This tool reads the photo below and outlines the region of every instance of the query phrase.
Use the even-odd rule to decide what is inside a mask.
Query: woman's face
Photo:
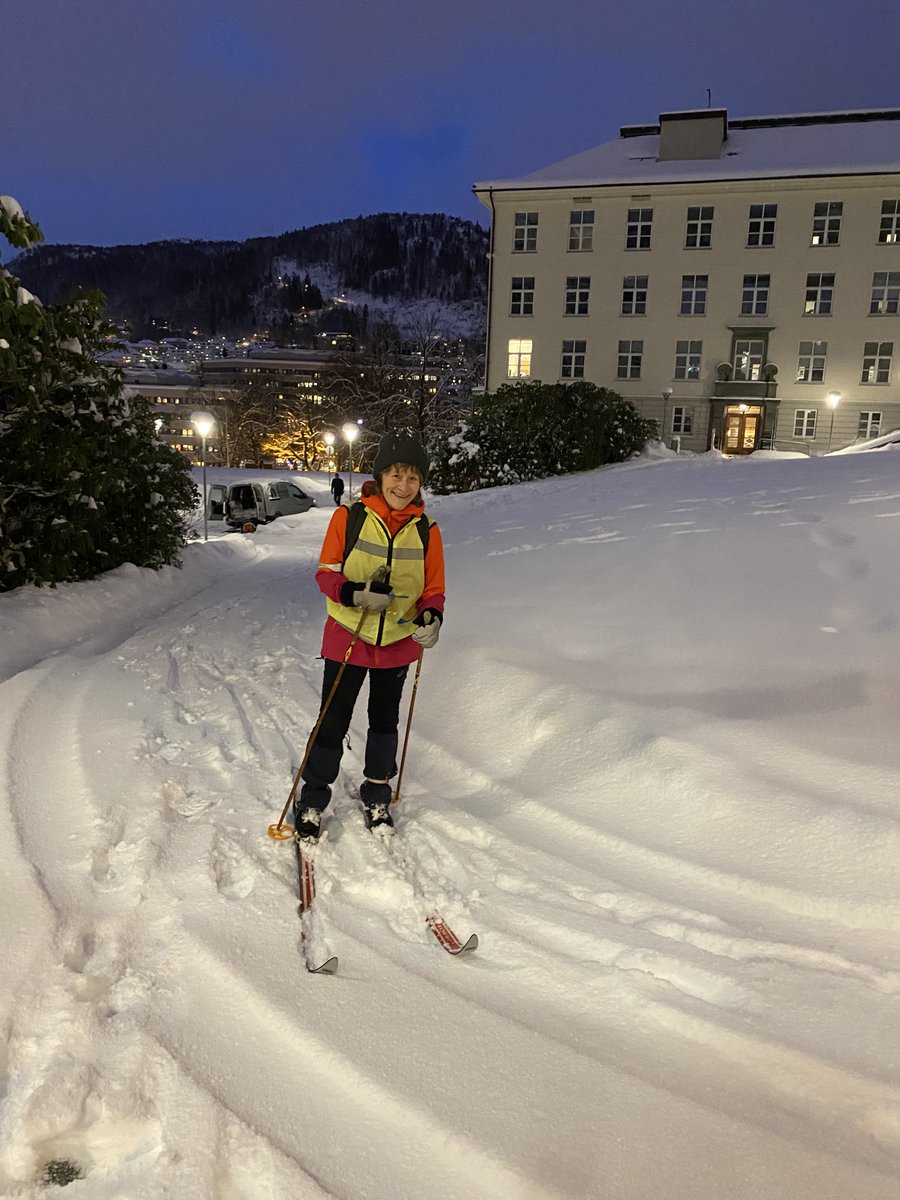
[[[421,486],[421,478],[417,469],[405,464],[395,464],[382,473],[381,480],[381,491],[391,510],[399,510],[404,508],[416,498]]]

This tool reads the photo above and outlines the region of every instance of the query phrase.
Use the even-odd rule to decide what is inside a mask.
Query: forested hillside
[[[488,234],[475,223],[440,214],[423,215],[400,213],[361,217],[241,242],[170,241],[111,247],[39,245],[18,256],[11,268],[27,287],[49,304],[61,303],[76,286],[100,289],[107,298],[107,315],[119,322],[127,321],[138,335],[149,332],[154,323],[167,322],[170,332],[239,333],[261,326],[289,323],[299,312],[319,311],[325,323],[335,297],[343,294],[360,308],[370,301],[385,307],[429,300],[452,306],[465,305],[476,325],[485,302]]]

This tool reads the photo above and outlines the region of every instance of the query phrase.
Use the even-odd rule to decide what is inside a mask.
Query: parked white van
[[[210,520],[223,520],[228,527],[238,529],[249,523],[256,525],[268,522],[285,515],[305,512],[316,505],[316,501],[292,481],[275,479],[270,481],[243,481],[230,484],[212,484],[208,492],[208,516]]]

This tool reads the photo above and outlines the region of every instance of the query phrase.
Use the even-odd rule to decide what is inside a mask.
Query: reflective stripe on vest
[[[347,579],[365,582],[381,566],[389,566],[391,587],[396,598],[385,613],[367,613],[359,637],[372,645],[388,645],[410,636],[414,630],[409,622],[416,616],[416,602],[423,592],[425,584],[424,553],[421,536],[417,526],[418,517],[411,518],[397,533],[392,542],[385,525],[375,513],[369,510],[359,536],[344,565],[343,572]],[[362,612],[326,598],[327,612],[343,627],[355,632]],[[401,617],[405,623],[399,624]]]

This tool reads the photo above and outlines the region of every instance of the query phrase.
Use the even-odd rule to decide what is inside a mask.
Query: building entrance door
[[[757,447],[760,424],[761,410],[759,406],[740,405],[727,408],[725,414],[723,442],[723,451],[727,454],[739,455],[752,453]]]

